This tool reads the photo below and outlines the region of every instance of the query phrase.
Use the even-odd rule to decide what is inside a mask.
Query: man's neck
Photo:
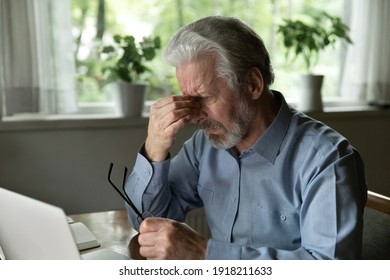
[[[253,146],[256,142],[263,134],[271,124],[276,117],[281,105],[280,101],[277,99],[271,91],[267,91],[256,101],[256,106],[257,106],[255,115],[248,130],[248,134],[236,145],[236,149],[241,153],[242,151],[247,149]]]

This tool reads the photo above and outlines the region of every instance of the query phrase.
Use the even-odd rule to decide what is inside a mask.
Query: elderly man
[[[181,28],[171,40],[165,52],[166,61],[175,67],[182,95],[168,97],[158,100],[151,108],[147,139],[139,152],[132,174],[127,179],[126,192],[140,211],[154,215],[141,221],[132,209],[128,208],[129,219],[134,227],[139,229],[139,254],[148,259],[358,259],[361,253],[362,231],[362,217],[366,196],[366,189],[362,159],[345,138],[325,125],[288,106],[282,94],[270,89],[274,76],[268,53],[260,37],[249,27],[237,19],[217,16],[204,18]],[[203,206],[212,237],[208,239],[181,223],[189,211]],[[177,133],[191,121],[200,127],[172,159],[169,152]]]

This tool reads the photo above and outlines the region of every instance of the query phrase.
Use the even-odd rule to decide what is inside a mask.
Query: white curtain
[[[351,10],[349,26],[351,38],[354,44],[348,46],[341,84],[341,95],[349,99],[359,99],[371,104],[380,105],[390,105],[390,0],[349,0],[347,9]]]
[[[0,93],[2,94],[3,110],[4,115],[13,115],[19,113],[33,112],[47,114],[54,114],[71,112],[77,109],[75,80],[75,67],[72,48],[71,17],[70,0],[57,1],[47,0],[0,0]]]

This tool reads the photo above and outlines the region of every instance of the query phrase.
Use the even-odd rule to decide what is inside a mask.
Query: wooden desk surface
[[[128,221],[126,210],[118,210],[112,211],[91,213],[71,215],[69,216],[75,221],[84,223],[87,227],[96,237],[101,246],[93,249],[85,250],[81,251],[81,254],[95,250],[105,248],[127,256],[130,256],[128,245],[132,237],[134,237],[138,232],[131,227]]]

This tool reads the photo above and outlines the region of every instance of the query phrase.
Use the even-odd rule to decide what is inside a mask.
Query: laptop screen
[[[57,260],[68,259],[80,259],[80,255],[65,215],[64,211],[60,208],[8,190],[0,188],[0,245],[6,259],[21,260],[27,260],[31,259],[38,260],[46,260],[53,259]]]

